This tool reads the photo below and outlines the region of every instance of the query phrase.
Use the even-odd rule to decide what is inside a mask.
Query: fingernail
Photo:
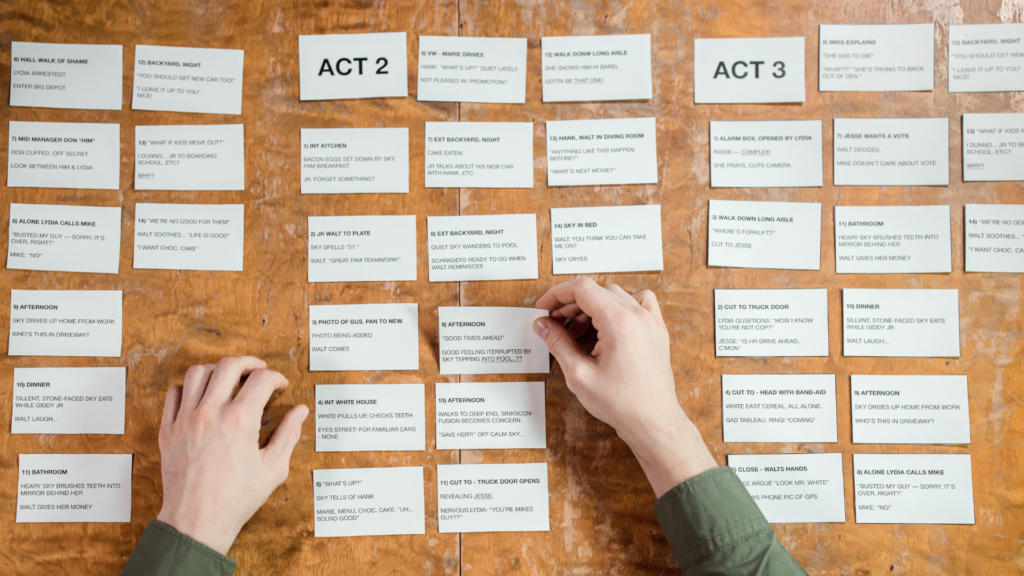
[[[549,329],[545,318],[538,318],[533,324],[533,328],[536,334],[542,339],[544,339]]]

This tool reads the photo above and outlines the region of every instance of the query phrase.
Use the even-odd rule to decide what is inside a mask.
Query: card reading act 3
[[[790,37],[786,38],[719,38],[694,40],[694,104],[733,103],[785,103],[805,101],[804,62],[804,37]]]
[[[299,35],[300,101],[392,97],[408,97],[407,45],[406,32],[317,35]]]

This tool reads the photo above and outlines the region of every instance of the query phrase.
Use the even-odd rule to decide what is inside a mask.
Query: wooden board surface
[[[599,275],[597,281],[658,292],[669,325],[679,399],[723,465],[728,453],[842,452],[845,475],[847,523],[775,525],[781,540],[812,574],[1024,574],[1024,317],[1021,274],[964,274],[964,203],[1024,203],[1022,183],[962,183],[959,121],[964,112],[1024,112],[1024,93],[947,94],[946,40],[948,24],[1022,21],[1024,6],[1019,0],[836,0],[694,0],[436,1],[301,1],[97,0],[74,2],[7,0],[0,7],[0,96],[6,120],[118,123],[121,127],[121,190],[103,191],[4,188],[1,238],[6,239],[10,202],[122,206],[122,250],[119,276],[3,270],[0,288],[0,331],[7,337],[10,289],[120,289],[124,291],[124,345],[121,359],[3,357],[0,368],[0,427],[10,431],[13,366],[128,366],[126,433],[122,436],[0,435],[0,573],[111,574],[118,572],[161,501],[160,464],[156,438],[164,395],[190,365],[242,353],[258,355],[292,382],[267,410],[265,432],[296,402],[313,406],[315,384],[425,382],[428,392],[426,452],[315,453],[312,419],[308,420],[287,481],[244,529],[229,554],[239,562],[239,574],[455,574],[618,575],[678,573],[651,509],[654,498],[636,462],[611,429],[588,416],[567,390],[557,366],[547,380],[548,450],[437,451],[433,441],[433,384],[454,379],[437,375],[437,307],[456,305],[528,306],[564,277],[551,275],[550,207],[662,204],[665,272]],[[853,453],[971,453],[977,525],[970,526],[856,525],[851,462]],[[851,445],[849,375],[856,374],[966,374],[969,378],[972,444],[966,447]],[[962,357],[958,359],[876,359],[841,357],[841,288],[960,288]],[[947,275],[835,275],[833,205],[943,204],[952,206],[954,273]],[[894,23],[936,22],[936,89],[921,93],[821,93],[817,92],[817,26],[822,23]],[[133,453],[133,517],[131,524],[14,524],[19,453]],[[949,187],[832,187],[832,118],[836,117],[950,117],[950,182]],[[836,373],[839,444],[723,444],[720,379],[722,373]],[[716,359],[713,348],[713,288],[828,288],[830,358]],[[708,199],[815,201],[823,203],[821,272],[715,269],[706,266]],[[822,119],[826,186],[812,189],[709,189],[708,124],[711,119]],[[546,461],[549,465],[551,532],[444,535],[437,532],[436,464]],[[313,538],[312,470],[316,468],[425,465],[427,528],[424,536]],[[802,105],[693,105],[692,54],[694,37],[805,36],[807,101]],[[421,362],[419,372],[311,373],[308,369],[308,304],[418,302]],[[124,44],[124,108],[118,112],[9,108],[10,41]],[[426,280],[426,216],[439,215],[537,213],[541,279],[533,281],[428,284]],[[545,120],[656,116],[659,185],[550,188],[546,187]],[[245,203],[245,272],[181,272],[132,269],[135,202]],[[542,104],[540,78],[541,36],[652,33],[654,99],[640,102]],[[426,190],[423,185],[424,121],[534,121],[534,190]],[[417,215],[419,282],[307,284],[307,216],[345,214],[413,214]],[[135,125],[237,123],[245,124],[246,188],[244,192],[136,192],[132,187]],[[529,38],[526,105],[422,103],[415,101],[417,37],[421,35],[512,36]],[[299,195],[299,129],[314,127],[410,127],[411,194],[406,195]],[[242,116],[130,111],[133,54],[136,43],[245,49]],[[410,98],[299,103],[297,35],[309,34],[407,31]]]

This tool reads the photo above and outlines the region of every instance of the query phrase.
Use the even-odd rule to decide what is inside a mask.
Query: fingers
[[[167,391],[161,424],[161,429],[165,429],[171,426],[175,422],[182,398],[182,386],[174,386]]]
[[[579,305],[581,311],[591,317],[598,329],[604,324],[612,322],[613,318],[623,307],[621,301],[609,291],[600,287],[591,279],[587,277],[582,277],[575,280],[555,286],[537,301],[536,307],[551,311],[561,308],[565,305],[574,303]]]
[[[644,290],[633,295],[639,305],[645,309],[653,315],[660,325],[664,326],[664,322],[656,296],[651,290]]]
[[[566,375],[576,372],[592,360],[588,355],[584,354],[569,331],[558,322],[547,317],[542,317],[534,321],[533,327],[536,334],[542,338],[551,353],[559,363]]]
[[[271,475],[276,486],[284,482],[288,474],[290,459],[294,449],[301,437],[301,427],[309,413],[309,408],[303,404],[299,404],[291,409],[282,419],[265,448],[261,450],[264,462],[270,469]]]
[[[220,360],[211,376],[202,400],[203,403],[218,404],[225,404],[230,401],[231,396],[243,377],[257,370],[266,368],[266,362],[251,356],[239,356],[237,357],[226,357]]]
[[[204,394],[211,376],[215,367],[211,365],[194,365],[188,369],[185,375],[179,410],[179,416],[193,411],[198,405]]]
[[[582,313],[574,318],[567,328],[570,335],[575,339],[577,339],[584,335],[591,326],[591,320],[589,316]]]
[[[258,420],[274,392],[286,388],[289,381],[279,372],[259,368],[251,373],[232,403],[253,416]]]

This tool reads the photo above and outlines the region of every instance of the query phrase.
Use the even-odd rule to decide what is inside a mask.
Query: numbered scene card
[[[1024,205],[986,204],[966,204],[965,209],[965,271],[970,272],[1024,273]]]
[[[617,119],[550,121],[546,124],[547,139],[548,186],[606,185],[658,183],[656,135],[656,122],[654,118],[621,118]]]
[[[125,426],[126,367],[41,368],[16,368],[14,370],[14,398],[11,433],[16,434],[123,434]]]
[[[834,118],[834,185],[839,186],[949,186],[949,118]]]
[[[662,249],[661,205],[639,205],[635,206],[619,206],[572,208],[551,208],[552,257],[554,274],[574,274],[659,271],[664,269]]]
[[[120,357],[122,345],[122,321],[123,307],[121,290],[12,290],[8,356],[57,356]]]
[[[425,128],[425,187],[430,188],[533,188],[533,122],[427,122]]]
[[[242,271],[244,252],[244,205],[168,204],[137,203],[136,208],[134,266],[138,269]]]
[[[408,384],[367,384],[315,385],[316,415],[316,452],[387,451],[423,451],[425,447],[425,386],[421,383]]]
[[[329,469],[313,470],[314,504],[314,537],[326,537],[374,536],[425,533],[424,475],[422,466],[407,467]]]
[[[535,214],[501,214],[499,215],[441,216],[427,217],[428,241],[429,277],[431,282],[538,279],[537,227]]]
[[[851,375],[851,386],[853,442],[871,444],[970,444],[970,433],[967,375]]]
[[[445,383],[439,382],[435,384],[436,396],[436,446],[438,450],[482,449],[546,449],[545,400],[545,382],[467,382]]]
[[[438,489],[438,529],[439,533],[509,532],[548,531],[550,527],[549,520],[547,463],[518,463],[510,464],[437,465]]]
[[[332,129],[301,129],[302,152],[301,157],[301,194],[351,193],[409,193],[409,128],[336,128]]]
[[[1003,23],[999,24],[987,24],[949,25],[948,38],[948,89],[949,93],[964,92],[1001,92],[1024,91],[1024,27],[1024,23]]]
[[[242,104],[244,51],[235,49],[221,49],[136,45],[135,50],[135,69],[132,108],[136,110],[144,110],[241,115]]]
[[[829,356],[827,294],[827,289],[715,289],[715,323],[716,357],[778,357]]]
[[[10,208],[9,235],[7,268],[13,269],[118,274],[120,259],[121,207],[113,207],[49,205],[11,203]]]
[[[309,305],[310,331],[310,371],[419,370],[418,304],[391,303],[387,304]]]
[[[835,236],[836,272],[840,274],[952,273],[951,219],[949,206],[835,206]]]
[[[548,311],[531,308],[493,307],[467,307],[438,307],[438,316],[440,325],[439,348],[441,374],[507,374],[548,373],[550,369],[549,352],[544,342],[533,330],[533,322],[538,318],[548,316]]]
[[[846,522],[846,511],[843,478],[842,454],[836,453],[818,454],[788,454],[728,455],[728,464],[736,473],[768,521],[774,523]]]
[[[837,443],[837,420],[835,374],[722,374],[723,434],[725,442],[766,442]]]
[[[300,101],[394,97],[408,97],[407,40],[405,31],[384,33],[302,35],[298,37],[300,70],[299,79]]]
[[[820,270],[821,205],[816,203],[771,202],[709,200],[708,246],[708,266],[771,269]]]
[[[500,103],[525,104],[526,89],[527,38],[485,38],[434,36],[419,36],[419,65],[417,95],[419,101]]]
[[[308,221],[308,282],[416,281],[417,276],[416,219],[414,215],[394,216],[309,216]]]
[[[822,139],[822,125],[820,120],[804,121],[710,121],[711,188],[721,188],[821,187],[823,182]]]
[[[20,454],[18,458],[19,472],[16,523],[131,522],[132,454]]]
[[[805,101],[804,37],[783,38],[715,38],[694,40],[694,104],[787,103]]]
[[[960,338],[958,289],[843,289],[843,356],[890,357],[960,357]]]
[[[120,173],[120,125],[105,123],[67,123],[10,121],[9,128],[7,187],[20,187],[118,190]]]
[[[120,110],[122,106],[123,47],[118,45],[36,43],[12,41],[11,48],[10,106],[105,110]]]
[[[1024,181],[1024,113],[978,114],[964,113],[962,119],[963,124],[962,139],[963,181]]]
[[[545,37],[541,38],[542,90],[543,102],[568,102],[624,100],[648,100],[653,97],[651,63],[651,34]]]
[[[971,458],[970,454],[853,454],[853,463],[856,522],[872,524],[975,524]]]
[[[934,87],[935,23],[915,24],[884,24],[880,25],[858,24],[849,25],[822,24],[819,28],[819,92],[841,91],[931,91]]]
[[[212,191],[245,190],[244,129],[242,123],[233,125],[183,126],[136,126],[135,190],[195,190]]]

